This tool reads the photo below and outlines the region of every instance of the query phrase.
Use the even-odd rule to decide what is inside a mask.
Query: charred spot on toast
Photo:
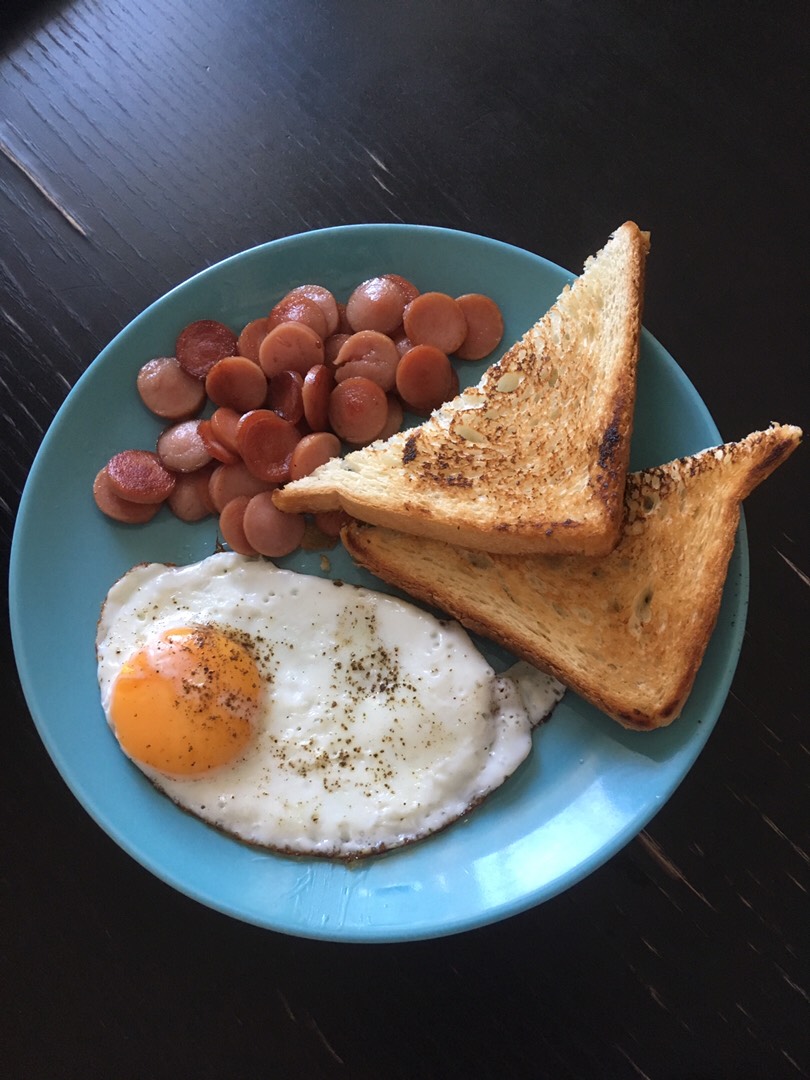
[[[454,488],[471,488],[475,485],[473,478],[460,472],[449,472],[450,464],[446,461],[441,459],[436,462],[436,468],[431,468],[427,463],[423,462],[419,475],[420,479],[429,481],[441,487]]]
[[[598,467],[606,473],[610,482],[615,482],[619,471],[624,472],[626,459],[625,448],[628,437],[628,404],[624,394],[619,394],[615,400],[613,415],[608,425],[604,430],[598,450]]]
[[[411,474],[416,479],[446,488],[473,488],[475,478],[463,470],[467,463],[457,452],[447,449],[433,454],[419,455],[419,460]],[[417,438],[411,435],[406,441],[403,451],[403,464],[411,464],[417,459]]]
[[[471,489],[480,478],[480,469],[473,466],[470,443],[463,440],[450,441],[446,444],[436,445],[422,433],[422,429],[417,429],[406,438],[402,446],[402,467],[410,466],[407,471],[412,481],[446,489]]]
[[[417,440],[416,435],[410,435],[406,440],[403,447],[402,460],[404,466],[414,461],[417,455]]]
[[[623,394],[616,400],[612,419],[604,431],[598,448],[596,476],[591,479],[595,481],[596,493],[611,518],[615,518],[622,513],[624,502],[624,485],[626,474],[628,430],[625,399]]]
[[[695,669],[689,672],[671,692],[666,700],[655,710],[654,714],[634,706],[617,709],[608,709],[608,714],[618,721],[625,727],[638,731],[651,731],[669,724],[679,717],[694,680]]]
[[[615,416],[604,433],[599,447],[598,458],[598,463],[600,468],[607,471],[611,469],[616,452],[621,442],[621,435],[616,417]]]
[[[609,713],[624,726],[634,730],[643,731],[652,730],[656,727],[661,725],[661,720],[656,720],[637,709],[631,709],[627,710],[617,710]],[[664,724],[669,723],[669,718],[663,720]]]
[[[786,458],[790,455],[794,448],[794,444],[786,440],[778,444],[760,461],[754,465],[754,471],[763,474],[767,476]]]

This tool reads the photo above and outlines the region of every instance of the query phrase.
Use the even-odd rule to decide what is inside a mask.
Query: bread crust
[[[587,260],[582,277],[564,289],[556,304],[486,372],[478,384],[435,412],[424,424],[326,464],[312,474],[275,492],[272,499],[281,510],[317,512],[340,509],[369,523],[475,549],[499,553],[608,554],[619,540],[633,419],[648,237],[631,221],[618,228],[604,249]]]
[[[802,436],[799,428],[776,425],[741,441],[716,447],[628,477],[624,506],[625,518],[620,544],[605,558],[526,556],[486,554],[355,523],[343,529],[343,542],[353,557],[371,572],[452,616],[469,629],[484,635],[559,679],[626,728],[645,731],[670,724],[681,712],[691,691],[717,619],[739,519],[741,500],[795,450]]]

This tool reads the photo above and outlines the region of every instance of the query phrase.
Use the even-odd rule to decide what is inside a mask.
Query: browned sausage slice
[[[335,383],[335,379],[331,370],[325,365],[315,365],[307,372],[302,389],[304,416],[308,425],[313,432],[326,431],[329,426],[328,412],[330,395]]]
[[[396,375],[396,388],[404,403],[415,412],[425,415],[431,412],[451,397],[453,369],[448,357],[442,350],[430,345],[417,345],[410,350],[401,358]]]
[[[237,445],[247,468],[256,477],[269,483],[285,483],[289,478],[290,457],[301,436],[295,425],[270,410],[261,409],[243,414],[237,429]]]
[[[388,334],[401,324],[406,301],[405,294],[395,282],[386,277],[375,277],[366,280],[356,287],[349,298],[346,307],[346,317],[353,331],[374,330]]]
[[[397,285],[402,292],[405,299],[405,304],[409,303],[420,294],[420,290],[409,280],[397,274],[388,273],[381,276]]]
[[[93,486],[93,493],[96,504],[101,512],[112,519],[127,524],[145,524],[153,518],[160,508],[160,503],[145,504],[132,502],[121,498],[113,487],[105,466],[96,476]]]
[[[324,340],[324,362],[327,366],[332,367],[341,348],[345,342],[351,335],[351,333],[335,333]]]
[[[337,303],[339,319],[336,333],[345,334],[350,334],[354,331],[348,320],[346,312],[346,305],[340,302]]]
[[[318,467],[332,458],[340,455],[341,445],[339,438],[333,433],[325,431],[318,431],[304,436],[294,449],[290,461],[290,479],[294,481],[312,473]]]
[[[378,331],[366,330],[351,335],[344,343],[335,360],[335,380],[341,382],[351,377],[362,376],[376,383],[386,392],[394,389],[396,370],[400,357],[396,346],[390,337]]]
[[[239,450],[232,450],[221,441],[214,432],[212,420],[200,420],[198,430],[199,434],[211,457],[224,464],[234,464],[240,460]]]
[[[200,320],[187,325],[178,336],[175,348],[175,354],[179,364],[186,372],[195,378],[203,380],[216,362],[224,357],[234,355],[237,348],[237,337],[227,326],[214,320]]]
[[[156,453],[138,449],[122,451],[112,457],[105,468],[114,491],[121,498],[135,503],[148,504],[160,503],[166,500],[173,490],[175,483],[175,477],[161,462]]]
[[[160,357],[149,361],[141,367],[137,377],[137,388],[143,402],[150,411],[161,418],[169,420],[184,420],[197,414],[202,408],[205,402],[205,389],[201,383],[182,369],[175,357]]]
[[[315,524],[322,533],[328,537],[333,538],[337,538],[340,534],[341,528],[351,520],[350,516],[344,510],[336,510],[332,511],[324,511],[314,514],[314,520]]]
[[[387,439],[394,434],[399,431],[402,425],[404,416],[401,401],[393,394],[388,394],[388,413],[385,425],[377,438],[383,439]]]
[[[274,306],[268,317],[268,327],[269,331],[282,324],[288,322],[300,323],[309,327],[322,339],[327,336],[327,319],[320,305],[310,298],[297,290],[286,295]]]
[[[207,491],[210,473],[209,469],[205,468],[192,473],[181,474],[177,478],[174,490],[167,500],[168,505],[173,514],[179,519],[186,522],[194,522],[203,519],[212,513],[212,505]]]
[[[241,460],[231,466],[223,464],[216,467],[210,476],[208,483],[208,491],[211,503],[218,514],[234,498],[241,495],[251,497],[259,492],[268,490],[275,485],[259,479],[252,474]]]
[[[311,328],[301,323],[289,322],[280,324],[270,331],[263,341],[259,351],[259,361],[265,375],[269,378],[281,371],[288,370],[298,371],[302,376],[315,364],[323,363],[324,353],[323,341]]]
[[[244,356],[258,363],[259,348],[269,329],[266,316],[250,321],[243,329],[237,339],[237,347],[235,351],[237,355]]]
[[[230,408],[241,413],[263,406],[267,390],[267,380],[261,367],[255,361],[243,356],[230,356],[221,359],[214,364],[205,379],[205,388],[208,396],[214,404]]]
[[[335,387],[330,396],[329,409],[330,426],[338,437],[354,445],[363,445],[375,439],[385,425],[388,414],[388,404],[386,395],[380,386],[365,377],[349,378]]]
[[[238,457],[238,450],[236,442],[236,430],[241,417],[241,413],[233,409],[225,407],[220,407],[213,412],[210,418],[210,431],[213,438],[234,455]]]
[[[414,344],[407,336],[403,328],[400,328],[391,336],[400,357],[411,348],[412,348]]]
[[[243,529],[246,540],[259,554],[276,558],[289,554],[299,546],[304,535],[306,524],[303,514],[283,512],[273,504],[271,492],[263,492],[252,497],[245,508],[243,516]]]
[[[321,309],[326,320],[325,338],[337,332],[340,316],[337,302],[333,294],[323,286],[315,284],[305,284],[295,288],[288,293],[288,297],[294,297],[301,295],[316,303]]]
[[[488,296],[472,293],[457,297],[456,301],[463,311],[467,325],[467,333],[462,345],[455,350],[455,355],[464,360],[481,360],[496,348],[502,339],[504,331],[503,317],[497,304]]]
[[[460,382],[457,370],[451,366],[451,377],[450,386],[445,401],[449,401],[458,396],[460,389]]]
[[[266,406],[291,423],[296,424],[304,417],[303,390],[303,379],[300,373],[296,371],[282,371],[271,377],[267,382]]]
[[[456,352],[463,342],[467,333],[467,324],[462,308],[453,298],[446,294],[438,292],[430,292],[422,294],[408,304],[403,314],[403,324],[405,332],[414,345],[431,345],[448,354]]]
[[[219,528],[224,540],[233,551],[239,554],[250,556],[259,554],[248,541],[245,535],[244,526],[244,514],[249,501],[247,496],[241,495],[231,500],[220,513],[219,520]]]

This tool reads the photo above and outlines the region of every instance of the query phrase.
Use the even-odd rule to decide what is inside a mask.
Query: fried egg
[[[133,568],[112,586],[103,605],[96,641],[101,704],[121,749],[163,793],[190,813],[246,842],[282,852],[350,858],[386,850],[431,834],[467,813],[515,771],[531,750],[532,717],[524,702],[541,693],[544,705],[532,704],[535,720],[561,696],[561,686],[545,676],[521,677],[532,693],[496,674],[459,625],[436,618],[413,605],[372,590],[281,569],[266,561],[224,552],[184,567],[148,563]]]

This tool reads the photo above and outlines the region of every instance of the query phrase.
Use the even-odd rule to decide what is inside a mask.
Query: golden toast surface
[[[343,510],[367,522],[488,552],[606,554],[618,543],[631,438],[648,237],[631,221],[619,227],[602,250],[587,260],[582,276],[564,289],[555,305],[470,388],[432,414],[426,423],[332,461],[274,493],[275,504],[285,511]]]
[[[802,432],[796,427],[776,425],[762,432],[628,477],[625,499],[626,516],[620,542],[608,556],[522,556],[485,553],[354,522],[343,529],[343,542],[356,561],[383,579],[458,619],[463,625],[505,646],[518,656],[549,672],[626,727],[644,730],[667,725],[681,712],[695,679],[718,614],[739,517],[740,502],[798,447]]]

